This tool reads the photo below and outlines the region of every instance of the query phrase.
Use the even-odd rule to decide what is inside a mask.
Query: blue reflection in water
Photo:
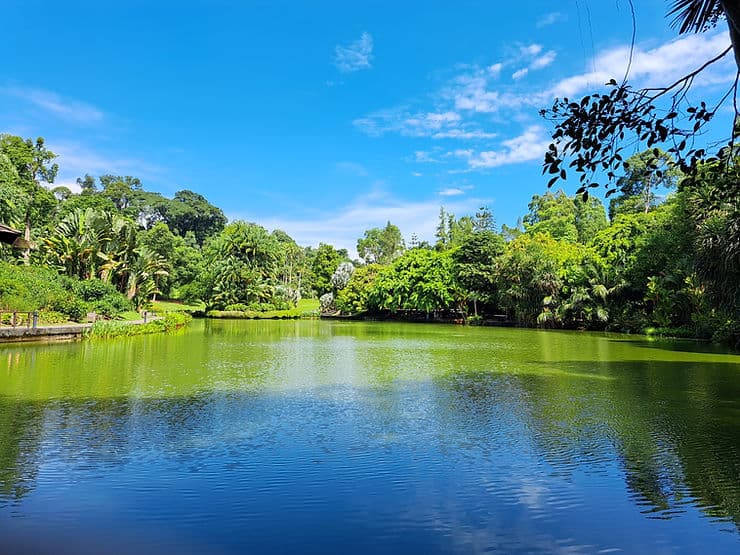
[[[351,552],[355,553],[594,552],[738,552],[738,454],[737,403],[719,390],[720,381],[731,379],[732,363],[672,370],[655,361],[549,361],[539,374],[485,352],[478,330],[449,347],[417,334],[366,341],[346,335],[326,339],[312,334],[290,347],[279,334],[261,343],[275,357],[262,357],[264,372],[244,359],[244,337],[213,334],[207,342],[212,363],[215,351],[224,353],[218,368],[202,364],[190,395],[46,396],[36,401],[0,394],[0,417],[6,426],[0,437],[0,551],[55,553],[196,553]],[[468,342],[477,359],[464,362],[459,346]],[[698,372],[705,384],[680,383]],[[45,347],[68,353],[81,345]],[[193,336],[152,341],[193,341]],[[188,368],[186,362],[171,358],[168,363]],[[277,376],[291,387],[275,387]]]

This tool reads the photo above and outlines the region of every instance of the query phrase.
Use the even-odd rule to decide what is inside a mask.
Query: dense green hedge
[[[22,311],[39,311],[42,322],[58,323],[61,314],[65,320],[83,321],[89,311],[110,317],[131,309],[131,303],[111,285],[98,279],[80,281],[58,274],[54,269],[36,266],[20,266],[0,261],[0,309]]]
[[[216,310],[207,311],[206,315],[208,318],[225,319],[297,319],[304,316],[304,312],[298,309],[291,309],[289,310],[278,310],[263,312],[256,311]]]

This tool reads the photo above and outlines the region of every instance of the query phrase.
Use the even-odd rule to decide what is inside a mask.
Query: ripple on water
[[[117,367],[87,359],[84,366],[101,370],[78,374],[72,366],[63,384],[55,384],[52,366],[58,347],[75,360],[77,346],[37,347],[36,370],[0,376],[0,534],[45,531],[58,538],[68,529],[96,539],[107,533],[122,547],[144,552],[210,551],[227,553],[280,551],[609,553],[614,552],[696,551],[709,544],[716,553],[737,551],[740,516],[740,385],[729,364],[677,365],[645,359],[644,349],[588,335],[546,334],[517,330],[454,329],[460,336],[451,344],[445,327],[288,325],[212,322],[208,333],[128,342],[126,364]],[[38,391],[44,386],[49,396],[18,395],[19,390]],[[102,346],[84,356],[107,355]],[[65,394],[76,382],[79,395]]]

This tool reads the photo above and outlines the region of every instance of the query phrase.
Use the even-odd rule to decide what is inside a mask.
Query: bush
[[[43,308],[49,311],[62,313],[68,316],[70,320],[77,322],[83,321],[86,317],[88,312],[88,308],[87,304],[75,296],[71,293],[51,297]]]
[[[189,323],[192,319],[190,315],[184,312],[172,312],[167,314],[164,318],[153,320],[145,324],[136,324],[119,321],[107,321],[103,320],[95,322],[87,333],[87,337],[95,339],[101,338],[124,337],[146,334],[165,332],[172,332],[182,328]]]
[[[60,324],[64,323],[68,321],[67,315],[53,311],[43,310],[39,312],[39,321],[43,324]]]
[[[112,317],[119,314],[133,309],[133,304],[123,295],[116,292],[114,294],[110,294],[95,302],[90,304],[91,310],[107,317]]]
[[[109,296],[121,296],[114,286],[99,279],[92,279],[79,281],[71,279],[73,291],[84,301],[88,302],[101,300]]]

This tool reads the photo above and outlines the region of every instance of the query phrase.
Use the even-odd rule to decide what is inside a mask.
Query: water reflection
[[[125,534],[147,539],[141,547],[122,540],[121,547],[159,552],[206,546],[210,552],[276,549],[431,552],[501,550],[509,552],[698,550],[710,544],[715,552],[737,550],[740,517],[740,368],[732,355],[645,349],[607,336],[443,327],[305,322],[200,322],[184,335],[140,337],[108,342],[4,347],[5,372],[0,369],[0,533],[32,542],[36,530],[58,539],[71,529],[92,535]]]

